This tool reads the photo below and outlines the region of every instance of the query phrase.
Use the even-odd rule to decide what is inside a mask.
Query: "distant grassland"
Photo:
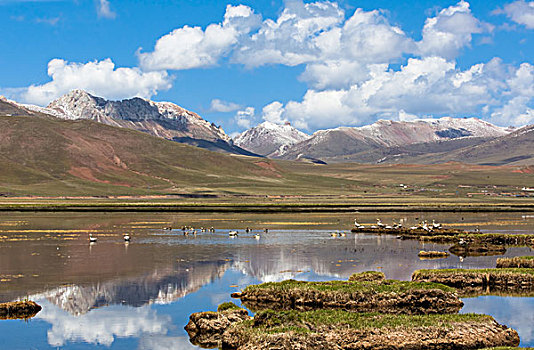
[[[532,198],[519,197],[527,194],[522,187],[534,187],[534,168],[521,166],[502,166],[496,167],[451,163],[435,165],[389,165],[339,164],[322,165],[216,153],[158,138],[137,131],[113,127],[90,121],[66,121],[48,117],[0,116],[0,207],[7,210],[47,208],[61,210],[72,209],[85,210],[91,207],[100,209],[171,210],[212,207],[218,209],[229,207],[245,210],[286,209],[304,208],[331,210],[390,206],[417,210],[421,207],[432,207],[443,210],[469,208],[476,210],[481,206],[487,209],[510,210],[529,210],[534,206]]]
[[[264,202],[242,198],[215,201],[211,200],[143,199],[133,197],[118,199],[100,199],[88,198],[64,199],[60,198],[50,199],[22,199],[18,198],[8,199],[0,199],[0,211],[120,211],[143,212],[216,212],[270,213],[285,212],[291,213],[324,212],[409,212],[425,211],[446,212],[534,212],[534,203],[512,202],[481,203],[447,202],[426,201],[408,202],[397,202],[385,198],[384,202],[361,200],[345,200],[341,198],[334,198],[329,201],[318,198],[317,202],[296,200],[274,201],[266,198]]]

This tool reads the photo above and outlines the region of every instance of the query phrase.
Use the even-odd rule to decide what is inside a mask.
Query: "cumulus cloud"
[[[281,64],[292,66],[315,60],[320,53],[319,45],[326,49],[331,35],[330,30],[343,21],[344,13],[336,3],[326,2],[318,2],[305,4],[301,1],[288,1],[285,8],[280,15],[277,20],[268,19],[263,22],[260,29],[241,44],[234,54],[233,61],[253,67],[269,64]]]
[[[532,65],[525,63],[519,67],[507,65],[497,58],[460,70],[455,60],[463,49],[470,47],[474,35],[492,32],[492,26],[477,19],[471,11],[469,3],[464,0],[438,11],[424,22],[420,40],[412,38],[397,25],[390,22],[385,11],[357,9],[348,14],[334,1],[305,2],[301,0],[288,0],[278,17],[264,19],[251,8],[244,5],[228,5],[223,19],[206,27],[186,26],[174,30],[158,39],[152,52],[137,52],[140,68],[116,68],[110,59],[82,64],[56,60],[50,61],[48,72],[53,81],[24,89],[21,94],[26,102],[43,104],[73,88],[81,88],[108,98],[149,97],[171,86],[171,79],[165,70],[180,70],[215,66],[222,62],[243,65],[249,68],[271,65],[302,66],[303,72],[298,78],[309,86],[300,100],[271,102],[262,109],[261,118],[276,123],[291,122],[296,127],[310,129],[369,123],[381,118],[408,120],[418,116],[475,114],[502,125],[510,124],[519,125],[533,121]],[[211,111],[227,113],[236,112],[233,120],[241,128],[249,128],[256,119],[255,109],[214,98],[211,102]],[[521,0],[508,4],[500,11],[516,22],[532,28],[534,3]],[[109,7],[108,0],[99,0],[100,8]]]
[[[32,85],[19,92],[19,97],[23,102],[44,105],[73,89],[83,89],[91,93],[111,99],[119,99],[137,96],[147,98],[156,94],[158,90],[165,90],[171,88],[171,79],[167,73],[163,71],[144,72],[137,68],[117,68],[110,58],[100,61],[94,61],[86,63],[74,63],[59,59],[53,59],[48,64],[48,74],[52,80],[42,85]]]
[[[175,30],[159,39],[156,44],[153,52],[142,53],[139,49],[138,55],[141,65],[144,69],[153,70],[171,69],[178,70],[212,66],[237,43],[239,38],[246,34],[261,23],[261,16],[257,15],[250,7],[242,5],[235,6],[227,5],[224,21],[220,24],[211,24],[204,30],[199,27],[184,26]]]
[[[107,0],[98,0],[96,5],[97,7],[97,11],[98,17],[103,18],[112,19],[116,18],[116,14],[111,8],[110,2]]]
[[[495,59],[483,64],[477,64],[465,70],[460,70],[453,61],[449,61],[441,57],[412,58],[398,70],[392,70],[386,65],[375,65],[366,80],[347,89],[315,90],[308,90],[301,101],[290,101],[284,106],[277,106],[282,112],[279,119],[287,119],[300,127],[311,129],[332,127],[342,125],[359,125],[371,122],[379,118],[396,119],[410,119],[417,115],[437,115],[476,114],[490,117],[497,123],[503,125],[522,125],[533,120],[532,110],[528,104],[532,102],[534,85],[532,65],[526,63],[517,68],[503,64],[501,60]]]
[[[503,106],[496,109],[491,116],[495,122],[506,123],[512,125],[522,125],[529,124],[534,122],[534,66],[528,63],[523,63],[506,81],[507,89],[504,93],[511,97]]]
[[[255,116],[255,108],[251,107],[247,107],[243,110],[241,110],[237,112],[234,119],[235,119],[237,125],[242,128],[247,129],[251,128],[253,120]]]
[[[496,14],[504,14],[514,22],[525,26],[530,29],[534,29],[534,1],[527,2],[523,0],[519,0],[508,4],[502,9],[495,11]]]
[[[472,34],[481,33],[488,28],[472,15],[469,3],[462,0],[457,5],[451,6],[440,11],[438,15],[427,19],[423,29],[423,39],[417,43],[420,52],[424,55],[438,55],[445,58],[450,59],[454,58],[462,48],[470,44],[472,40]]]
[[[233,112],[238,110],[243,107],[242,106],[238,104],[231,102],[224,101],[219,99],[213,99],[211,102],[210,111],[216,112],[220,112],[224,113]]]
[[[277,124],[282,124],[287,120],[285,120],[281,117],[285,110],[282,103],[275,101],[265,106],[262,110],[262,118],[266,121],[268,121]]]

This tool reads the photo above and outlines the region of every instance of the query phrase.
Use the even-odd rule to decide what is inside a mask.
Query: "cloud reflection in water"
[[[38,314],[37,318],[44,320],[52,325],[47,334],[48,342],[51,346],[63,346],[68,342],[81,342],[111,346],[116,337],[139,337],[146,334],[153,335],[165,335],[171,326],[171,317],[167,315],[158,315],[150,306],[138,307],[132,307],[116,305],[99,309],[94,309],[85,314],[77,316],[72,315],[46,300],[37,300],[39,304],[43,306],[43,310]]]

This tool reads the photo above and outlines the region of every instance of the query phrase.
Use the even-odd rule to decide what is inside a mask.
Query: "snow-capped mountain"
[[[478,139],[494,138],[506,135],[512,131],[508,128],[499,127],[477,118],[458,118],[445,117],[438,119],[419,119],[411,121],[402,121],[380,120],[370,125],[359,127],[341,127],[333,129],[321,130],[314,133],[309,139],[289,147],[285,153],[278,156],[285,159],[295,159],[301,156],[339,161],[339,157],[347,156],[378,149],[437,142],[443,142],[451,140],[461,140],[469,138]]]
[[[155,136],[212,150],[238,154],[256,155],[235,145],[231,139],[222,128],[205,120],[197,114],[170,102],[155,102],[150,100],[139,98],[126,99],[121,101],[110,101],[90,94],[82,90],[74,90],[53,101],[46,107],[18,103],[2,97],[0,111],[9,115],[47,115],[68,120],[76,120],[83,119],[92,120],[109,125],[137,130],[151,134]]]
[[[135,129],[147,132],[159,137],[170,139],[184,137],[197,139],[230,141],[223,129],[203,119],[198,115],[170,102],[155,102],[140,98],[127,99],[120,101],[109,101],[100,97],[96,97],[82,90],[74,90],[51,102],[46,108],[38,111],[48,113],[67,119],[88,119],[111,125]]]
[[[23,114],[27,115],[44,114],[67,120],[87,119],[114,126],[132,129],[148,133],[155,136],[212,150],[238,154],[256,155],[252,153],[234,145],[231,139],[221,127],[207,121],[195,113],[187,110],[173,103],[167,102],[155,102],[147,99],[137,98],[126,99],[121,101],[112,101],[92,95],[82,90],[74,90],[51,102],[46,108],[32,105],[22,104],[2,98],[3,108],[18,110],[15,114]],[[7,110],[6,114],[13,114]]]
[[[310,136],[300,131],[288,124],[281,125],[266,121],[242,133],[234,139],[234,144],[242,148],[257,154],[271,157],[275,157],[280,154],[283,154],[286,149],[297,143],[307,140]]]

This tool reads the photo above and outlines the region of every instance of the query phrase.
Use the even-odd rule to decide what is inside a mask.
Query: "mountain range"
[[[508,135],[514,129],[499,127],[477,118],[455,118],[446,117],[438,119],[418,119],[411,121],[402,121],[380,120],[372,124],[361,127],[342,127],[318,131],[311,135],[307,135],[287,125],[274,125],[270,123],[263,123],[241,134],[235,139],[235,143],[247,150],[270,157],[290,160],[307,159],[329,162],[392,163],[437,163],[445,161],[444,154],[464,148],[470,147]],[[459,160],[464,158],[452,159],[447,160]]]
[[[74,90],[51,102],[46,108],[18,103],[3,98],[0,113],[7,115],[46,115],[65,120],[89,120],[116,127],[137,130],[165,139],[225,153],[289,160],[298,160],[322,164],[352,162],[373,164],[388,163],[400,163],[431,164],[455,161],[477,164],[531,164],[533,155],[530,146],[532,126],[527,126],[519,129],[500,127],[477,118],[457,118],[445,117],[437,119],[428,118],[404,121],[380,120],[372,124],[360,127],[341,127],[317,131],[310,136],[287,123],[281,125],[266,121],[242,133],[232,140],[221,127],[207,121],[197,114],[170,102],[156,102],[140,98],[111,101],[92,95],[82,90]]]
[[[86,119],[109,125],[137,130],[151,134],[155,136],[208,149],[214,151],[255,156],[254,154],[234,145],[232,140],[221,127],[207,121],[195,113],[187,110],[173,103],[167,102],[157,102],[137,97],[120,101],[110,101],[90,94],[82,90],[74,90],[51,102],[46,108],[30,105],[20,105],[27,110],[47,114],[63,119],[72,120]]]

